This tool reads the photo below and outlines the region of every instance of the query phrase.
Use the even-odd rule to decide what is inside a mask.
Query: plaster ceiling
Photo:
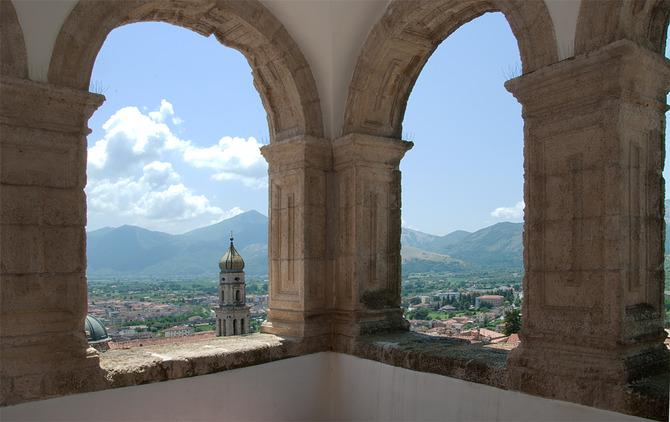
[[[390,0],[345,1],[341,0],[260,0],[264,5],[280,20],[301,49],[312,69],[321,100],[324,119],[324,131],[327,138],[334,139],[340,137],[348,88],[360,50],[373,26],[383,14]]]

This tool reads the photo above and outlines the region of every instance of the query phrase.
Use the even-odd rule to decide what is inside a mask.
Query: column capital
[[[352,133],[338,139],[333,142],[333,165],[335,172],[349,165],[365,165],[363,166],[397,169],[398,166],[405,153],[413,147],[413,143],[394,138],[381,137],[356,133]]]
[[[0,90],[2,94],[0,98],[0,123],[13,126],[33,128],[64,133],[87,135],[91,132],[87,125],[88,120],[92,115],[105,100],[103,95],[52,85],[47,83],[37,82],[1,75],[0,80]]]
[[[261,152],[269,164],[270,168],[270,173],[274,173],[297,169],[310,168],[326,171],[329,171],[332,167],[332,147],[330,142],[326,140],[310,136],[298,136],[279,142],[272,143],[261,148]]]
[[[507,81],[504,85],[524,107],[523,113],[524,118],[537,117],[572,109],[577,105],[593,105],[599,107],[604,99],[611,98],[624,99],[667,112],[666,95],[661,93],[670,91],[670,60],[658,54],[648,50],[629,40],[620,40],[595,51],[562,61],[538,70]]]

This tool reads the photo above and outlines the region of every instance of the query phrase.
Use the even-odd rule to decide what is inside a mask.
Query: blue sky
[[[523,126],[520,103],[502,86],[508,78],[521,75],[521,64],[517,44],[510,27],[501,13],[485,15],[461,27],[443,42],[433,54],[422,71],[410,96],[403,124],[403,138],[414,142],[414,148],[407,153],[401,164],[403,183],[403,216],[404,226],[433,234],[444,235],[458,229],[472,231],[503,221],[521,222],[523,217]]]
[[[88,172],[88,230],[129,224],[171,233],[180,233],[216,222],[241,212],[255,209],[267,215],[267,165],[259,152],[259,146],[269,141],[266,115],[251,76],[251,70],[242,54],[219,44],[213,37],[207,38],[185,29],[161,23],[139,23],[118,28],[111,32],[97,57],[91,80],[91,90],[105,95],[107,99],[90,120]]]
[[[251,70],[242,54],[183,28],[159,23],[137,23],[115,29],[108,37],[97,58],[91,80],[91,91],[102,93],[108,98],[90,120],[88,180],[88,230],[129,224],[171,233],[182,233],[253,209],[268,215],[267,166],[257,147],[269,141],[266,115],[252,81]],[[460,229],[474,231],[501,221],[522,222],[523,196],[523,125],[520,105],[503,85],[506,79],[521,74],[517,44],[502,14],[484,15],[460,28],[439,46],[424,68],[410,96],[403,124],[403,137],[415,144],[400,164],[403,175],[403,225],[438,236]]]

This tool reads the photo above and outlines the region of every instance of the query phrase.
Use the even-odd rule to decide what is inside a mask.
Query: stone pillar
[[[262,153],[269,164],[269,241],[269,305],[268,318],[261,328],[262,332],[302,338],[322,336],[329,332],[326,285],[326,195],[327,175],[332,166],[331,146],[328,141],[306,136],[301,136],[262,147]]]
[[[87,311],[86,258],[86,201],[85,197],[88,119],[104,100],[104,96],[3,76],[0,80],[0,242],[1,247],[0,286],[1,405],[94,389],[94,384],[103,378],[92,376],[100,372],[97,352],[88,348],[83,324]]]
[[[625,411],[624,385],[648,376],[668,371],[668,351],[663,345],[664,189],[663,171],[666,97],[670,84],[670,64],[667,60],[628,41],[618,41],[598,51],[553,65],[509,81],[506,85],[523,106],[525,142],[525,169],[524,298],[520,346],[511,352],[508,360],[510,388],[545,397],[571,401],[597,407]]]
[[[349,338],[376,333],[408,330],[408,323],[403,317],[400,305],[401,267],[400,245],[401,229],[401,193],[399,161],[414,144],[402,140],[358,134],[351,134],[334,141],[333,148],[335,183],[337,225],[329,226],[333,245],[333,281],[332,305],[335,310],[333,314],[333,334]]]

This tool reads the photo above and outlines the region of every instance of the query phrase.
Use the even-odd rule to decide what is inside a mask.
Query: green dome
[[[242,258],[236,250],[233,245],[233,237],[230,238],[231,242],[228,250],[223,256],[220,260],[219,265],[221,271],[226,272],[243,271],[245,264]]]
[[[95,317],[87,314],[85,321],[85,329],[88,334],[88,342],[93,343],[110,340],[105,328],[101,321]]]

